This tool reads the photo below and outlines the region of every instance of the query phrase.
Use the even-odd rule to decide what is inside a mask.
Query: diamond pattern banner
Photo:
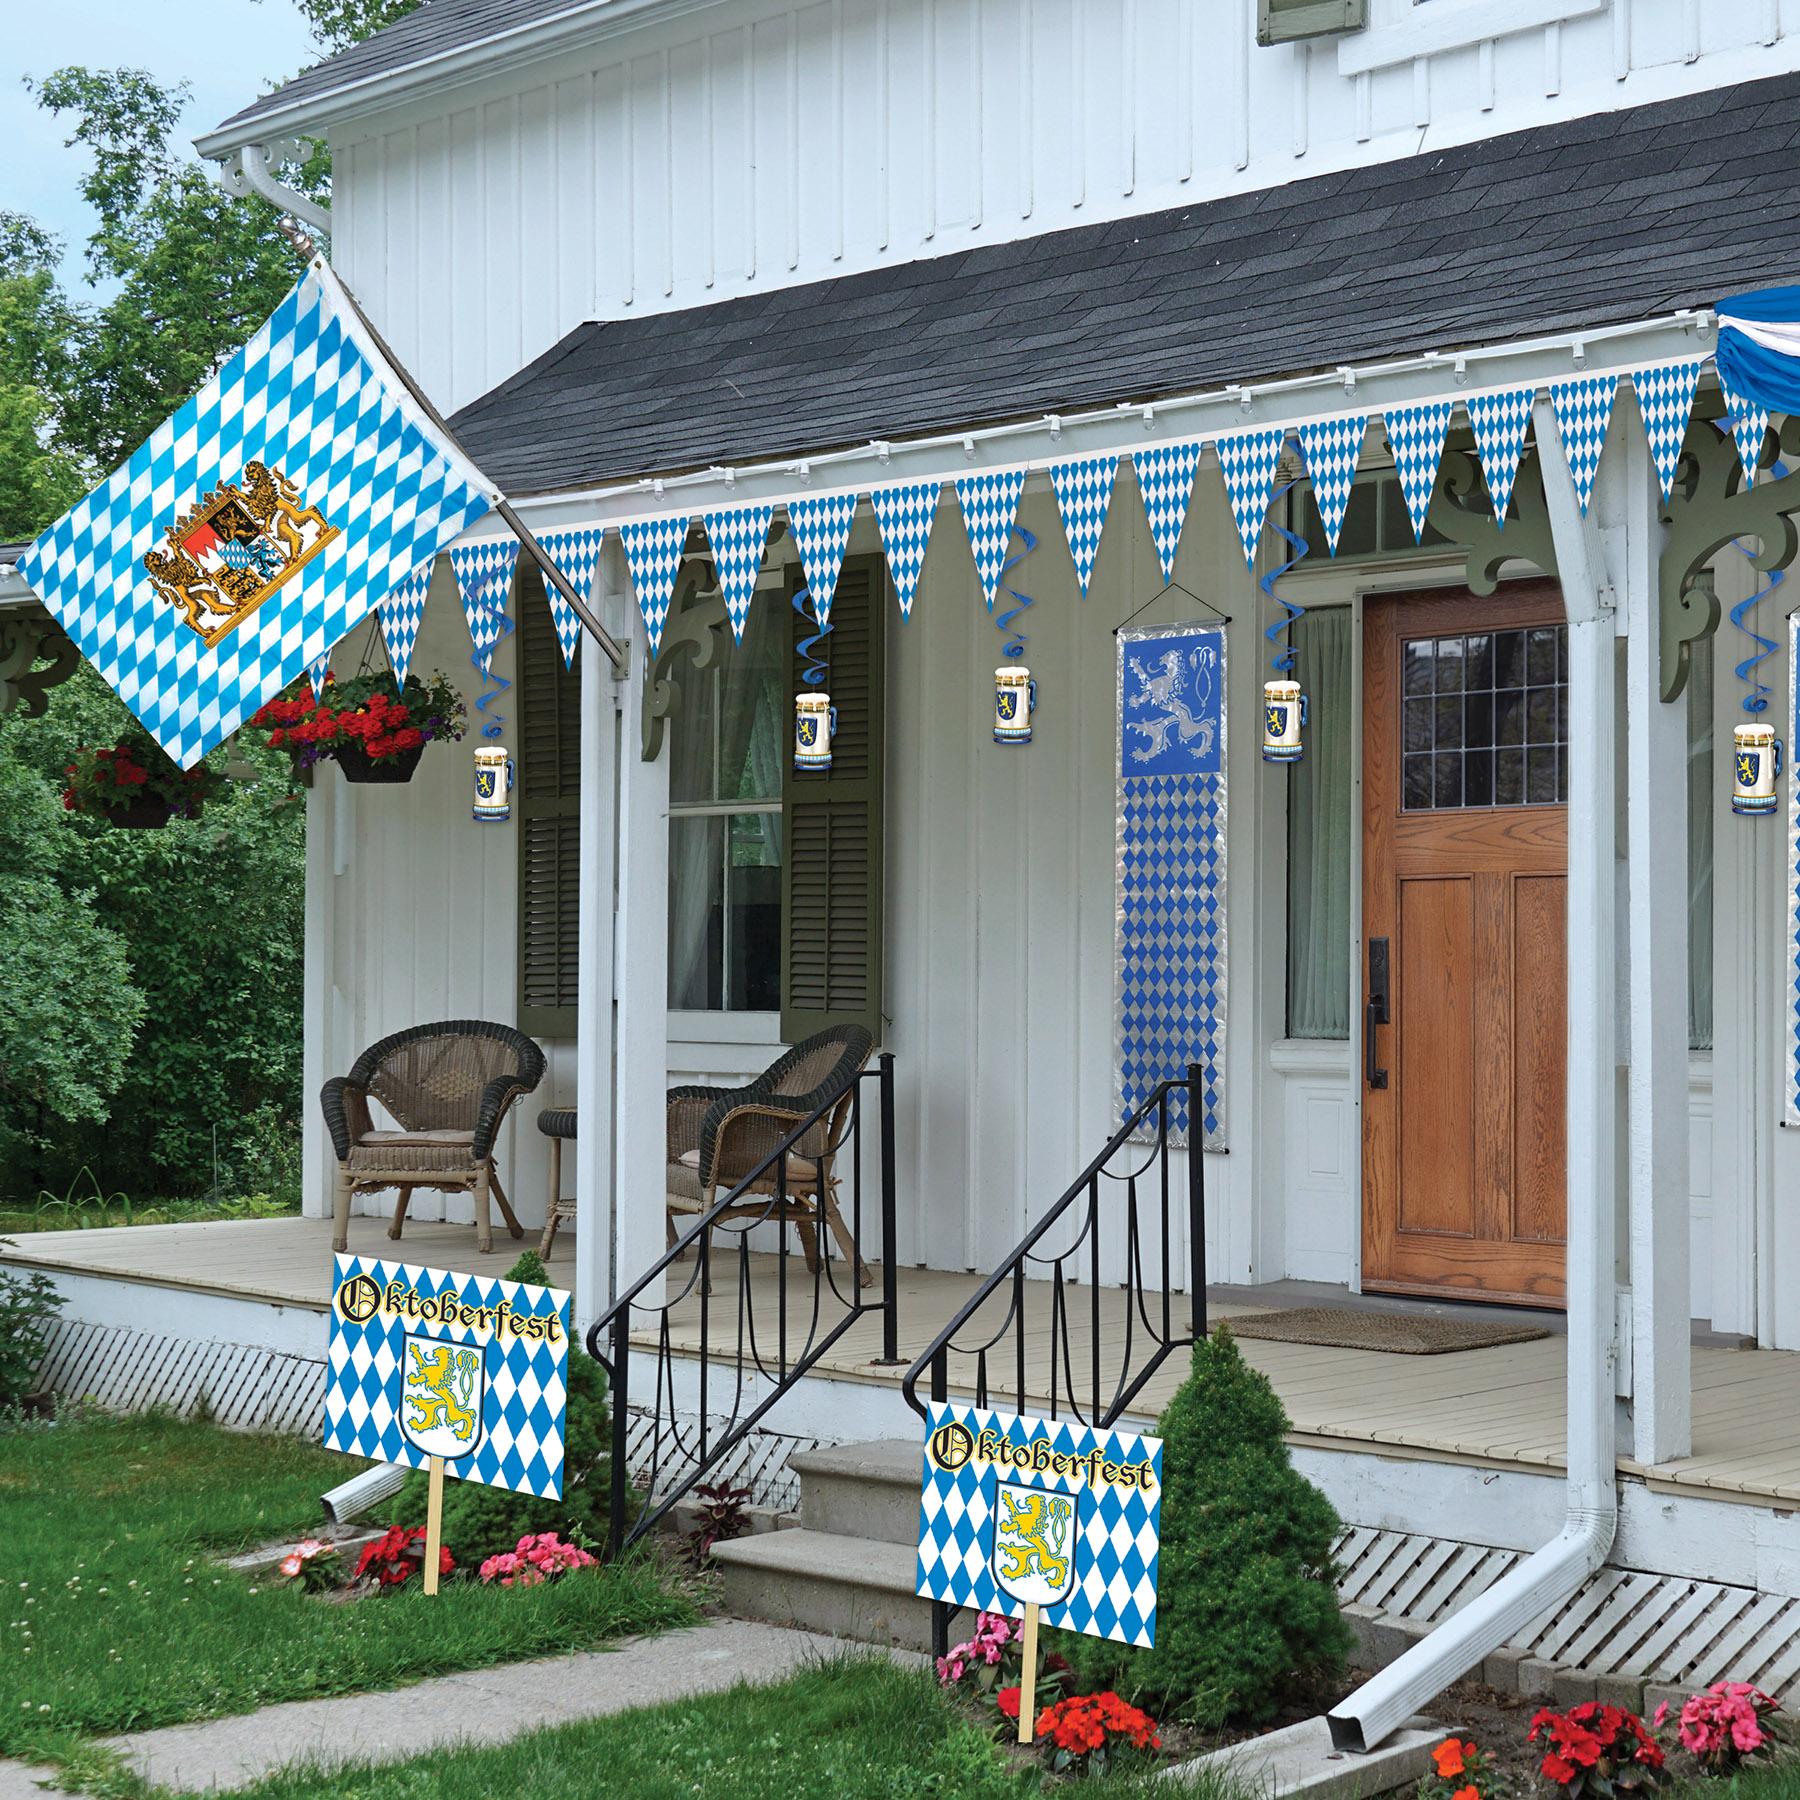
[[[389,659],[397,683],[403,685],[409,671],[411,658],[421,626],[435,563],[434,559],[425,563],[391,588],[380,608],[380,620]]]
[[[1496,521],[1502,528],[1520,463],[1536,390],[1530,386],[1506,390],[1469,396],[1466,403]]]
[[[1052,465],[1048,471],[1057,499],[1082,598],[1086,596],[1115,481],[1119,459],[1115,456],[1096,456]]]
[[[594,573],[605,541],[605,528],[576,528],[539,536],[538,543],[574,589],[585,599],[591,596]],[[572,667],[580,644],[581,624],[578,615],[546,577],[544,587],[566,667]]]
[[[1548,384],[1566,457],[1582,514],[1587,513],[1616,395],[1618,377],[1610,375],[1576,377]]]
[[[1313,487],[1330,554],[1334,557],[1366,429],[1367,415],[1346,415],[1299,426],[1296,433]]]
[[[1425,403],[1392,409],[1385,414],[1384,425],[1397,473],[1417,542],[1421,537],[1439,471],[1446,434],[1454,408],[1451,401]]]
[[[493,488],[421,415],[365,333],[325,265],[316,262],[244,347],[110,476],[37,539],[19,562],[20,573],[81,651],[178,765],[189,769],[259,707],[332,649],[384,599],[390,588],[491,508]]]
[[[546,1498],[562,1498],[571,1300],[565,1291],[339,1253],[334,1258],[328,1337],[323,1443],[329,1449],[413,1468],[427,1468],[434,1455],[443,1456],[447,1476]]]
[[[1690,416],[1694,394],[1702,364],[1698,359],[1660,367],[1636,370],[1630,373],[1665,500],[1669,498]]]
[[[1232,511],[1242,541],[1247,567],[1254,567],[1255,555],[1270,497],[1271,483],[1280,458],[1288,428],[1275,426],[1220,437],[1215,444]]]
[[[620,535],[640,610],[646,626],[650,657],[657,655],[673,592],[673,587],[691,524],[687,516],[669,516],[621,524]]]
[[[909,619],[928,545],[942,484],[934,480],[875,489],[868,496],[876,518],[903,621]]]
[[[1145,511],[1157,549],[1165,582],[1171,582],[1179,541],[1192,491],[1196,471],[1204,446],[1199,440],[1133,452],[1132,459]]]
[[[713,557],[715,569],[736,640],[741,642],[757,578],[760,572],[774,509],[773,502],[704,513],[703,524]]]
[[[963,514],[986,604],[993,607],[1025,478],[1025,470],[1021,469],[957,478],[954,485]]]
[[[819,629],[828,626],[831,605],[857,503],[855,493],[800,498],[787,503],[788,524],[796,542]]]
[[[1767,409],[1743,399],[1725,387],[1723,393],[1727,409],[1727,416],[1739,457],[1746,489],[1753,485],[1770,418]]]
[[[485,676],[489,671],[494,647],[506,632],[510,586],[518,555],[518,541],[507,537],[452,547],[450,553],[474,649],[475,665]]]
[[[1039,1605],[1042,1624],[1147,1648],[1155,1643],[1163,1441],[1119,1428],[1098,1432],[1070,1420],[1048,1420],[951,1404],[936,1404],[928,1412],[923,1460],[916,1593],[960,1607],[1021,1618],[1028,1604]]]
[[[1184,1076],[1190,1062],[1205,1069],[1205,1117],[1198,1123],[1205,1149],[1224,1149],[1223,1076],[1226,1011],[1225,912],[1225,642],[1223,629],[1188,624],[1118,633],[1117,1003],[1116,1030],[1117,1098],[1121,1123],[1144,1104],[1162,1081]],[[1176,1091],[1170,1105],[1171,1141],[1186,1144],[1191,1132],[1185,1089]]]
[[[322,703],[327,679],[330,673],[328,656],[321,658],[309,667],[308,676],[315,703]]]

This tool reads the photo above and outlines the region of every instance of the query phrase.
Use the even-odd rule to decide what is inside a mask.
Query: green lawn
[[[693,1610],[648,1564],[636,1562],[527,1591],[450,1582],[435,1600],[406,1590],[345,1605],[305,1596],[286,1584],[226,1573],[207,1555],[319,1530],[318,1495],[360,1465],[290,1437],[257,1437],[155,1414],[85,1420],[0,1437],[0,1754],[67,1759],[81,1736],[249,1711],[272,1702],[393,1686],[426,1675],[587,1647],[619,1635],[689,1622]]]

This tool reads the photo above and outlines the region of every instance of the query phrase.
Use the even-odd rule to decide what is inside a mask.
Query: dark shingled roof
[[[1800,273],[1800,186],[1792,177],[1800,130],[1800,75],[1786,75],[1167,211],[660,315],[584,325],[454,420],[470,456],[509,492],[538,492],[776,457],[1289,374],[1332,365],[1637,320]]]

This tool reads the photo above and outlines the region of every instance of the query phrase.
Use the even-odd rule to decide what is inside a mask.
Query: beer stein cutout
[[[795,716],[794,768],[796,772],[827,771],[832,767],[831,742],[837,731],[837,712],[826,693],[806,692],[795,695]]]
[[[1733,735],[1733,767],[1734,779],[1732,805],[1734,813],[1751,816],[1773,813],[1777,806],[1776,784],[1782,766],[1782,746],[1772,725],[1749,723],[1736,726]]]
[[[997,744],[1025,744],[1031,741],[1032,730],[1030,719],[1036,705],[1036,682],[1023,665],[1008,665],[995,670],[996,703],[993,736]]]
[[[1265,761],[1287,763],[1299,761],[1303,753],[1301,731],[1307,719],[1307,700],[1298,683],[1291,680],[1272,680],[1264,683],[1264,731],[1262,755]]]
[[[514,765],[504,746],[484,744],[474,750],[474,798],[471,817],[478,823],[501,823],[510,819],[510,795],[514,780]]]

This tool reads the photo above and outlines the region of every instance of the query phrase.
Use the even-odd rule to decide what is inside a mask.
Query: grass
[[[522,1592],[452,1581],[435,1600],[408,1590],[342,1605],[303,1595],[290,1585],[224,1571],[209,1556],[319,1529],[318,1494],[355,1471],[352,1461],[290,1437],[261,1437],[151,1414],[78,1420],[0,1437],[0,1754],[69,1761],[86,1734],[138,1729],[254,1709],[274,1702],[390,1687],[421,1677],[591,1646],[622,1634],[687,1623],[693,1610],[646,1562],[632,1563]]]
[[[45,1231],[131,1227],[138,1225],[205,1222],[220,1220],[259,1219],[299,1215],[299,1198],[282,1199],[259,1193],[221,1199],[156,1199],[139,1203],[123,1193],[75,1198],[41,1193],[26,1206],[0,1207],[0,1236]]]

